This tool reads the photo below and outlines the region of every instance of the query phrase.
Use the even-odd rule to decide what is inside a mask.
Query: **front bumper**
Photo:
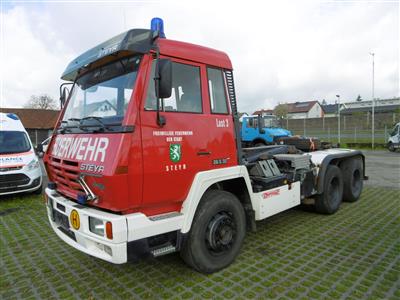
[[[69,200],[54,190],[46,188],[45,193],[47,201],[47,211],[50,224],[53,229],[62,240],[71,246],[87,254],[115,264],[121,264],[140,256],[146,251],[150,251],[147,244],[148,238],[162,234],[181,230],[184,219],[184,215],[180,213],[174,212],[148,217],[141,213],[134,213],[126,215],[121,215],[104,212],[98,209],[80,205],[77,203]],[[100,236],[93,233],[89,230],[89,217],[93,217],[99,219],[112,223],[113,238],[109,239],[104,236]],[[73,209],[79,214],[80,226],[77,230],[72,227],[70,215]]]
[[[30,180],[25,183],[21,184],[6,184],[0,185],[0,195],[6,195],[18,193],[28,192],[32,192],[38,190],[42,185],[42,173],[39,167],[35,169],[30,171],[25,171],[24,169],[20,170],[11,171],[5,172],[0,172],[1,175],[6,175],[21,174],[25,175]]]
[[[80,205],[63,197],[55,191],[46,188],[45,193],[47,200],[47,211],[50,224],[57,235],[65,242],[78,250],[90,255],[107,261],[116,264],[121,264],[127,262],[127,222],[124,216],[107,213],[99,210]],[[89,231],[89,216],[112,222],[113,234],[113,239],[111,240],[106,237],[102,237]],[[80,226],[78,230],[74,229],[71,224],[70,215],[72,210],[76,210],[79,214]]]

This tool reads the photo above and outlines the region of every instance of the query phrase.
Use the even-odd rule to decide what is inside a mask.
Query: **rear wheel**
[[[254,145],[254,147],[261,147],[266,146],[266,144],[262,142],[256,142]]]
[[[215,190],[210,190],[203,196],[193,221],[191,229],[181,251],[181,256],[186,263],[197,271],[205,273],[213,273],[226,267],[232,263],[238,254],[242,245],[245,236],[246,226],[245,214],[242,206],[238,199],[232,194],[225,191]]]
[[[337,166],[333,165],[329,165],[325,174],[323,189],[323,193],[316,196],[315,203],[315,208],[318,213],[328,214],[332,214],[336,212],[339,208],[342,201],[343,193],[343,179],[341,171]]]
[[[343,176],[344,185],[343,192],[343,200],[349,202],[354,202],[358,200],[361,194],[363,187],[363,164],[361,158],[354,158],[345,160],[341,165],[341,168]]]

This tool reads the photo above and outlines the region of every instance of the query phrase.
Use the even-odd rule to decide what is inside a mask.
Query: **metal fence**
[[[280,122],[281,127],[285,128],[291,131],[294,135],[298,135],[310,137],[317,137],[324,141],[335,143],[339,142],[339,138],[341,143],[372,143],[372,134],[376,144],[382,144],[387,143],[390,134],[395,123],[399,121],[399,113],[382,113],[380,114],[376,114],[375,121],[375,130],[373,134],[371,127],[372,127],[370,115],[366,114],[346,115],[341,117],[340,122],[340,139],[338,132],[338,118],[335,117],[300,119],[282,119]]]

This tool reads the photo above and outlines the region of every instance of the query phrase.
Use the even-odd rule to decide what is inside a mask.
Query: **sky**
[[[239,111],[251,113],[258,109],[271,109],[279,103],[316,100],[334,103],[338,94],[342,102],[355,101],[359,93],[364,100],[371,99],[372,87],[372,57],[369,53],[375,53],[375,97],[383,99],[400,96],[399,67],[400,38],[399,33],[399,0],[366,1],[362,0],[349,1],[345,0],[333,1],[302,0],[244,1],[189,0],[175,1],[95,1],[87,0],[15,1],[1,0],[0,19],[1,28],[0,59],[0,107],[23,107],[31,95],[48,94],[58,101],[59,95],[59,86],[63,81],[59,78],[69,62],[86,50],[130,28],[149,28],[152,16],[163,18],[167,38],[198,44],[227,52],[233,65]]]

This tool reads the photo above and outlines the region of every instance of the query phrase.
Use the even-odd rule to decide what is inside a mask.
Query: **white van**
[[[40,194],[42,190],[42,174],[39,162],[29,137],[23,125],[16,114],[9,113],[0,113],[0,195],[12,194],[22,192],[32,192]]]
[[[394,152],[396,149],[400,148],[400,122],[398,123],[397,123],[390,134],[390,137],[389,137],[387,146],[389,150],[390,151]]]

